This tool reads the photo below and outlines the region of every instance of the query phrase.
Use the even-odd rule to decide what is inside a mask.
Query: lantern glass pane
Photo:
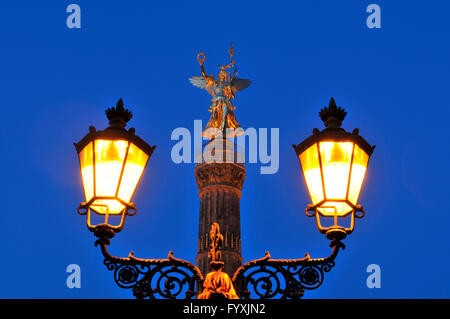
[[[95,193],[96,197],[115,197],[126,154],[128,147],[128,142],[123,140],[95,140]],[[114,199],[101,199],[94,202],[92,206],[93,209],[100,213],[119,214],[125,207],[118,201]]]
[[[356,205],[360,192],[364,178],[369,158],[368,154],[363,151],[359,146],[355,144],[355,147],[351,173],[351,177],[350,182],[348,198],[350,202]]]
[[[318,153],[317,144],[313,144],[313,145],[299,155],[301,165],[304,175],[308,190],[313,204],[316,204],[322,200],[323,200],[323,188],[320,167],[319,157]]]
[[[80,165],[83,184],[86,203],[94,196],[94,185],[93,162],[94,157],[93,154],[93,144],[92,142],[87,145],[84,148],[79,154]]]
[[[342,200],[346,199],[352,153],[353,149],[353,142],[320,142],[319,144],[321,161],[322,165],[326,198],[329,199],[338,199]]]
[[[136,187],[144,170],[146,164],[148,159],[148,155],[137,147],[137,146],[131,143],[125,165],[122,177],[118,194],[119,198],[126,202],[130,202]]]

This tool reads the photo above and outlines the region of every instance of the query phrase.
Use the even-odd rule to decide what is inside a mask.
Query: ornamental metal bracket
[[[245,299],[252,299],[250,290],[251,286],[259,299],[269,299],[273,298],[288,299],[299,299],[303,297],[305,289],[310,290],[318,288],[322,283],[324,279],[324,274],[330,271],[335,265],[334,261],[338,253],[340,248],[344,249],[345,245],[338,240],[334,240],[329,244],[333,249],[331,254],[325,258],[312,259],[307,252],[304,258],[298,259],[272,259],[270,253],[266,252],[263,258],[251,261],[244,264],[236,270],[232,280],[234,285],[242,288],[241,297]]]
[[[132,289],[134,296],[139,299],[147,298],[152,299],[160,298],[167,299],[175,299],[186,287],[185,299],[190,299],[197,294],[199,287],[201,287],[204,279],[199,268],[190,262],[180,259],[174,257],[171,250],[166,259],[143,259],[135,257],[132,251],[127,258],[115,257],[108,252],[107,247],[110,243],[110,239],[104,236],[99,238],[95,243],[96,246],[100,246],[107,269],[114,272],[114,280],[119,287],[127,289]]]
[[[113,271],[114,280],[119,287],[132,290],[135,297],[139,299],[147,298],[152,299],[160,298],[167,299],[175,299],[185,290],[185,299],[190,299],[202,291],[204,278],[199,268],[189,261],[175,258],[171,250],[166,259],[144,259],[135,257],[132,251],[127,258],[113,256],[108,251],[110,240],[114,235],[113,230],[105,227],[96,230],[95,234],[98,238],[94,245],[100,246],[104,259],[104,263],[108,270]],[[242,299],[269,299],[273,298],[288,299],[299,299],[303,297],[305,290],[312,290],[318,288],[324,280],[324,274],[330,271],[335,265],[335,260],[340,249],[346,246],[339,240],[333,239],[330,244],[333,249],[329,257],[312,259],[307,252],[304,258],[296,259],[272,259],[270,253],[266,252],[265,257],[248,262],[240,266],[233,275],[232,282],[235,287],[240,287]],[[217,264],[218,268],[223,267],[223,262],[219,261],[220,255],[220,242],[212,241],[212,252],[212,268]],[[252,298],[250,288],[255,292],[257,298]],[[217,231],[214,235],[220,234],[217,226]]]

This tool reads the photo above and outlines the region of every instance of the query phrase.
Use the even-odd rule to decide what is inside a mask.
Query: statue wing
[[[194,76],[190,78],[189,79],[189,80],[193,86],[195,86],[199,88],[207,90],[209,94],[213,95],[214,93],[214,91],[213,86],[207,84],[207,83],[206,79],[202,76]]]
[[[251,80],[250,79],[246,79],[234,78],[231,82],[231,86],[233,93],[243,90],[250,86],[251,82]]]

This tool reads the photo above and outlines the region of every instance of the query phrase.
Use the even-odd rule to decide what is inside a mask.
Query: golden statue
[[[239,299],[233,286],[232,280],[230,278],[227,273],[217,270],[219,271],[213,271],[207,274],[204,283],[204,289],[201,294],[198,295],[197,299],[210,299],[212,294],[222,294],[224,298],[229,299]]]
[[[222,271],[224,264],[222,261],[221,247],[223,243],[223,236],[220,232],[219,223],[215,222],[211,225],[210,232],[210,243],[208,256],[210,261],[210,267],[212,271],[208,273],[203,284],[203,289],[202,293],[198,295],[197,299],[210,299],[218,295],[223,297],[221,298],[232,299],[239,299],[233,286],[232,281],[228,274]]]
[[[210,244],[209,249],[208,256],[211,262],[215,263],[217,262],[221,262],[222,258],[221,247],[223,243],[223,236],[220,232],[220,228],[218,223],[214,222],[211,226],[210,231]]]
[[[249,79],[241,79],[236,77],[237,73],[236,63],[233,59],[235,52],[232,44],[229,50],[230,58],[230,64],[224,66],[219,64],[220,70],[216,79],[212,74],[206,74],[203,65],[206,57],[204,53],[198,53],[197,58],[201,67],[202,76],[194,76],[189,79],[194,86],[207,90],[212,96],[210,107],[211,117],[203,131],[202,136],[210,139],[221,136],[226,137],[235,137],[242,134],[243,130],[238,123],[233,113],[235,109],[231,101],[235,97],[235,93],[248,87],[251,82]]]

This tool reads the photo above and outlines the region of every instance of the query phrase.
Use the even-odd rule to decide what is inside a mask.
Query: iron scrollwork
[[[185,290],[184,299],[190,299],[198,293],[198,290],[202,285],[204,279],[198,267],[191,263],[181,259],[175,258],[171,250],[166,259],[143,259],[135,257],[132,251],[127,258],[115,257],[108,252],[107,247],[110,243],[110,240],[106,238],[101,238],[96,241],[96,246],[100,246],[104,259],[104,263],[108,270],[113,271],[116,284],[121,288],[132,289],[134,296],[139,299],[147,298],[152,299],[160,298],[167,299],[176,299]]]
[[[318,288],[323,282],[325,273],[329,272],[335,265],[334,261],[340,248],[345,249],[344,244],[339,241],[332,241],[330,245],[334,249],[329,257],[312,259],[307,252],[304,258],[298,259],[272,259],[270,253],[266,252],[265,257],[245,263],[241,267],[237,269],[233,277],[233,281],[234,285],[242,287],[241,296],[246,299],[251,299],[251,293],[250,289],[252,289],[259,299],[269,299],[273,298],[288,299],[298,299],[302,298],[305,290],[310,290]]]
[[[104,259],[104,263],[108,270],[113,271],[114,279],[119,287],[132,290],[135,297],[139,299],[147,298],[152,299],[160,298],[167,299],[183,298],[190,299],[198,295],[203,288],[204,278],[199,268],[190,262],[174,257],[171,250],[166,259],[143,259],[135,257],[132,251],[127,258],[111,256],[107,248],[110,244],[110,239],[113,235],[112,230],[101,228],[94,233],[98,238],[94,245],[100,246]],[[274,298],[287,299],[299,299],[303,297],[305,290],[312,290],[318,288],[323,282],[325,273],[329,272],[335,265],[335,260],[340,249],[345,249],[344,243],[334,238],[329,245],[333,249],[331,254],[325,258],[311,258],[307,252],[304,258],[296,259],[272,259],[270,253],[266,252],[265,257],[245,263],[236,270],[232,279],[233,285],[240,288],[240,294],[242,299],[270,299]],[[223,266],[221,259],[220,248],[221,240],[218,224],[214,223],[211,229],[211,241],[210,254],[212,270],[220,270]],[[253,291],[256,295],[251,297]]]

